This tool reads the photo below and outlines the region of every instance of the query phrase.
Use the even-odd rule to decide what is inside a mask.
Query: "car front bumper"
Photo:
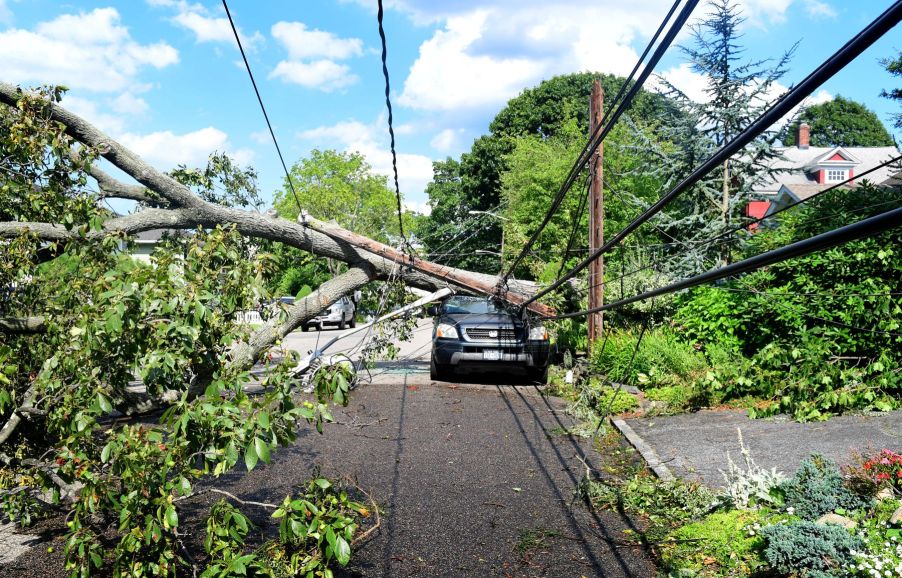
[[[435,339],[433,346],[433,354],[436,364],[450,366],[460,369],[473,369],[490,370],[494,368],[520,368],[524,369],[543,368],[548,364],[550,347],[547,341],[531,341],[516,343],[511,342],[495,343],[486,342],[476,343],[450,339]],[[485,350],[500,351],[500,359],[494,360],[487,360],[484,355]]]
[[[342,312],[326,315],[321,315],[314,318],[306,324],[310,325],[339,324],[342,318]]]

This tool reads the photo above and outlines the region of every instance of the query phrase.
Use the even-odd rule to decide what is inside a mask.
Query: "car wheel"
[[[310,326],[306,324],[302,324],[302,331],[304,332],[308,332],[310,328]]]
[[[452,374],[451,370],[445,366],[436,363],[435,358],[431,356],[430,365],[430,379],[436,381],[448,381]]]
[[[344,330],[346,325],[344,317],[343,313],[338,324],[338,329],[340,330]]]
[[[529,383],[540,385],[547,385],[549,369],[547,365],[543,368],[534,368],[529,371],[528,376]]]
[[[349,320],[349,325],[351,328],[355,328],[356,326],[356,315],[352,315],[350,321]]]

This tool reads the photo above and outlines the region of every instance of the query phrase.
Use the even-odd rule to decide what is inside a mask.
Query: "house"
[[[782,157],[775,160],[771,167],[780,171],[771,179],[758,185],[752,192],[756,200],[750,202],[745,209],[745,216],[757,219],[789,205],[806,199],[828,188],[872,169],[901,154],[895,146],[881,147],[810,147],[810,127],[806,122],[798,126],[797,146],[782,148]],[[899,171],[899,167],[885,166],[862,178],[873,184],[887,184]],[[858,184],[857,179],[850,182],[849,187]]]

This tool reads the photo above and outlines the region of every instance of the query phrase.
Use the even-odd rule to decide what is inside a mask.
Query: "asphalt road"
[[[629,541],[623,531],[633,528],[631,521],[614,512],[592,512],[573,494],[585,471],[582,459],[598,471],[604,471],[607,456],[598,453],[588,441],[561,433],[571,422],[560,399],[543,397],[531,386],[471,386],[431,383],[416,386],[402,379],[391,384],[365,384],[353,392],[349,407],[335,410],[335,423],[326,425],[323,436],[308,427],[302,428],[294,445],[274,451],[272,463],[248,473],[239,468],[205,484],[226,490],[246,500],[277,503],[316,473],[336,478],[349,477],[373,496],[383,512],[382,525],[370,539],[355,550],[349,567],[336,573],[337,577],[476,576],[527,577],[651,577],[656,571],[646,551]],[[62,538],[49,536],[33,541],[36,547],[0,568],[0,576],[62,576]],[[192,551],[200,551],[203,538],[203,517],[218,497],[205,493],[188,501],[182,518]],[[258,528],[274,528],[268,510],[244,507]],[[253,541],[257,545],[264,537],[255,531]]]

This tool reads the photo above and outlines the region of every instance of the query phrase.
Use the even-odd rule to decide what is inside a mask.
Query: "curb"
[[[622,419],[613,419],[612,423],[629,442],[640,454],[657,477],[665,481],[670,481],[676,478],[667,466],[663,463],[655,450],[650,446]]]

